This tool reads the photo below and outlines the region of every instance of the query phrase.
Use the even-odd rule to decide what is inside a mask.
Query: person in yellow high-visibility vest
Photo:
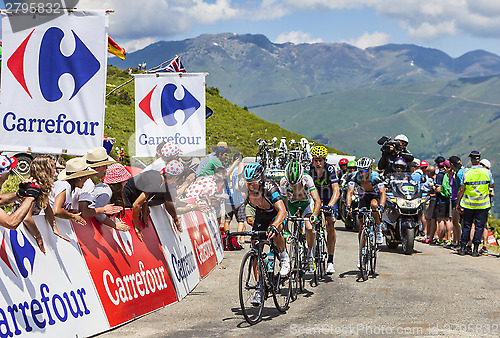
[[[472,151],[469,155],[471,161],[472,167],[466,170],[462,178],[460,188],[458,193],[456,210],[463,214],[462,229],[462,233],[460,241],[460,247],[458,253],[465,256],[465,247],[470,237],[471,225],[475,223],[475,230],[473,240],[473,249],[472,256],[476,257],[479,256],[478,250],[485,224],[486,224],[489,210],[491,206],[489,194],[489,189],[494,187],[494,181],[491,175],[491,172],[480,165],[481,154],[477,151]]]

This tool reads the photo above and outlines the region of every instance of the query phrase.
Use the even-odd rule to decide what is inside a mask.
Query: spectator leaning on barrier
[[[479,256],[478,248],[481,241],[481,237],[487,220],[489,208],[491,207],[489,192],[489,187],[494,188],[494,183],[491,176],[491,172],[484,168],[480,164],[480,152],[476,151],[472,151],[469,155],[471,161],[472,167],[465,171],[458,194],[457,207],[457,211],[463,214],[462,232],[459,253],[461,255],[465,255],[465,246],[469,240],[472,223],[475,223],[475,231],[473,241],[473,250],[472,255],[475,257]]]
[[[98,207],[98,208],[92,205],[95,198],[94,193],[95,185],[91,178],[84,183],[83,189],[75,188],[75,196],[78,200],[78,210],[80,211],[83,218],[88,218],[104,214],[108,214],[110,215],[115,214],[121,211],[122,207],[110,204]],[[86,155],[84,157],[88,166],[97,172],[95,175],[96,181],[100,182],[105,175],[107,166],[116,162],[112,157],[108,156],[106,149],[103,147],[95,147],[88,150]]]
[[[196,177],[196,168],[199,163],[199,159],[194,157],[188,158],[179,158],[184,167],[183,171],[180,175],[176,182],[177,184],[177,195],[182,196],[188,187],[195,181]]]
[[[75,199],[74,195],[76,188],[82,188],[84,184],[89,178],[98,173],[89,167],[86,162],[84,157],[69,159],[66,163],[65,169],[58,175],[58,181],[55,182],[51,193],[49,197],[49,202],[53,210],[55,216],[60,218],[72,220],[81,225],[86,225],[86,222],[77,209],[78,205],[78,199]]]
[[[118,163],[114,163],[107,167],[105,175],[102,182],[98,183],[95,187],[93,195],[95,208],[100,208],[105,206],[111,202],[114,205],[122,208],[125,206],[123,192],[123,188],[127,181],[127,180],[131,178],[131,174],[126,170],[124,166]],[[95,216],[95,219],[103,224],[120,231],[127,231],[131,228],[121,220],[117,220],[113,215],[100,214]],[[124,211],[123,209],[116,215],[119,217],[124,217]]]
[[[147,167],[142,170],[144,171],[155,170],[159,172],[165,167],[165,164],[173,160],[177,160],[182,153],[181,149],[173,143],[169,142],[161,142],[157,147],[156,152],[157,150],[157,159]]]
[[[197,177],[200,176],[200,172],[202,168],[212,160],[215,156],[215,149],[219,147],[229,148],[226,142],[222,141],[220,142],[218,142],[216,146],[211,150],[213,150],[212,153],[211,153],[203,158],[202,158],[196,171],[196,175]]]
[[[51,227],[54,234],[64,240],[69,241],[69,239],[65,238],[58,230],[53,211],[49,203],[49,198],[54,182],[54,178],[56,171],[56,165],[53,157],[49,155],[39,155],[30,163],[30,174],[32,179],[37,182],[41,182],[39,184],[41,191],[29,213],[26,216],[23,222],[25,225],[27,230],[34,238],[40,250],[45,254],[44,242],[39,230],[33,218],[33,215],[39,215],[43,209],[45,218]],[[14,205],[15,209],[21,205],[21,201],[17,201]]]

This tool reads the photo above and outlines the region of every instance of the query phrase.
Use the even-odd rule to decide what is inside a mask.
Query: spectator
[[[428,191],[430,197],[428,204],[424,208],[424,215],[426,220],[427,228],[427,238],[422,242],[428,244],[434,244],[434,237],[436,230],[436,221],[433,216],[434,216],[434,212],[436,204],[436,193],[434,189],[434,180],[436,176],[435,167],[433,166],[428,166],[426,172],[428,179],[424,189]]]
[[[16,230],[19,225],[24,219],[32,207],[35,200],[40,193],[40,188],[33,179],[27,179],[19,184],[19,190],[16,192],[0,195],[0,206],[4,206],[12,203],[19,198],[24,198],[24,199],[19,208],[8,215],[1,207],[0,209],[0,225],[10,230]]]
[[[98,207],[98,208],[93,205],[95,199],[94,188],[95,190],[95,185],[91,178],[84,183],[82,189],[76,187],[73,198],[78,202],[78,210],[80,211],[83,218],[87,218],[94,217],[98,215],[106,214],[110,215],[118,213],[122,210],[122,207],[110,204]],[[92,169],[96,171],[95,175],[91,177],[97,179],[95,180],[100,183],[105,174],[107,166],[116,162],[112,157],[108,156],[106,149],[103,147],[95,147],[88,150],[86,155],[84,157],[88,166]]]
[[[460,187],[460,183],[462,178],[465,171],[465,168],[462,167],[461,159],[457,156],[452,156],[447,160],[449,160],[453,173],[450,181],[450,185],[452,189],[451,200],[451,207],[452,211],[451,216],[452,216],[453,232],[453,238],[452,242],[451,247],[458,247],[459,245],[461,235],[460,216],[459,212],[456,210],[458,193]]]
[[[18,162],[17,158],[13,157],[8,157],[4,155],[0,155],[0,188],[1,190],[3,184],[8,178],[11,171],[17,166]]]
[[[195,181],[196,177],[196,171],[197,167],[200,162],[198,158],[192,157],[187,159],[185,158],[180,158],[180,161],[183,163],[184,169],[177,181],[177,195],[182,196],[185,192],[188,187]]]
[[[214,175],[215,169],[220,168],[224,168],[223,163],[227,160],[230,149],[223,147],[216,147],[214,153],[215,151],[215,156],[207,163],[201,168],[197,177],[200,177]],[[237,164],[235,161],[228,171],[231,172]],[[200,162],[200,166],[202,165]]]
[[[53,210],[55,216],[65,219],[71,220],[81,225],[86,225],[86,221],[78,210],[78,199],[74,198],[76,188],[82,188],[84,184],[89,178],[98,173],[89,167],[88,166],[84,157],[69,159],[66,163],[65,169],[58,175],[58,181],[55,182],[51,193],[49,197],[49,202]]]
[[[438,167],[439,171],[434,181],[434,189],[436,193],[436,204],[433,218],[435,218],[437,223],[437,228],[438,236],[440,243],[438,244],[443,244],[443,240],[449,242],[451,233],[452,227],[450,216],[450,197],[445,193],[445,189],[443,189],[443,183],[445,179],[449,181],[450,161],[444,161],[440,163],[439,162]]]
[[[226,191],[228,195],[228,198],[225,203],[225,219],[224,230],[227,234],[230,229],[230,223],[234,215],[238,224],[237,231],[240,232],[245,231],[245,201],[242,193],[240,190],[239,182],[243,171],[244,165],[241,161],[242,157],[239,153],[234,155],[233,162],[235,162],[239,158],[240,160],[239,165],[234,168],[232,172],[229,173],[226,183]],[[238,241],[241,248],[243,248],[244,236],[239,236]]]
[[[219,147],[229,148],[226,142],[225,142],[222,141],[217,143],[216,147],[214,147],[212,153],[211,153],[202,159],[196,171],[196,177],[200,176],[200,173],[201,169],[205,167],[212,159],[216,157],[215,154],[215,149]]]
[[[465,255],[465,247],[469,239],[472,223],[475,223],[475,231],[473,241],[473,250],[472,255],[475,257],[479,256],[478,248],[481,241],[481,237],[487,220],[489,208],[491,207],[489,192],[489,188],[494,188],[494,183],[491,176],[491,172],[484,168],[480,164],[480,152],[476,151],[472,151],[469,155],[471,161],[472,167],[465,171],[458,194],[457,203],[457,211],[463,214],[462,233],[460,243],[460,248],[458,252],[461,255]]]
[[[53,211],[49,204],[49,196],[52,190],[56,168],[55,162],[52,156],[48,155],[39,155],[30,163],[30,173],[33,180],[40,183],[40,193],[30,211],[26,216],[23,222],[25,225],[27,230],[34,238],[40,250],[45,254],[44,242],[39,230],[33,218],[33,215],[39,215],[43,209],[45,218],[51,227],[54,234],[64,240],[69,241],[69,239],[65,238],[58,230]],[[15,204],[18,208],[21,204],[18,200]]]
[[[141,217],[144,226],[149,226],[149,210],[148,206],[152,206],[164,204],[167,211],[171,216],[179,232],[183,230],[178,218],[174,203],[176,196],[175,179],[182,172],[183,166],[179,161],[173,160],[167,164],[165,168],[160,172],[153,170],[146,171],[136,176],[129,179],[125,185],[124,190],[124,200],[126,209],[131,207],[134,226],[138,238],[142,241],[142,234],[139,225],[139,220]]]
[[[409,164],[409,168],[411,175],[412,179],[416,182],[421,182],[421,180],[424,175],[424,174],[421,168],[420,167],[420,163],[419,163],[414,160]]]
[[[123,188],[127,181],[127,180],[131,178],[131,174],[126,170],[124,166],[118,163],[114,163],[107,167],[105,175],[102,182],[101,182],[96,185],[93,193],[95,206],[97,208],[103,207],[111,203],[122,208],[125,206]],[[115,216],[121,218],[125,217],[123,208],[118,214],[111,215],[101,214],[95,216],[95,219],[101,223],[120,231],[127,231],[131,228],[119,219],[117,220]]]

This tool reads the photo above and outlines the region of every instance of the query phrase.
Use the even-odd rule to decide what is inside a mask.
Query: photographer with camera
[[[412,162],[414,158],[410,151],[407,148],[408,142],[408,138],[403,134],[399,134],[393,139],[389,138],[391,137],[384,136],[376,142],[381,145],[382,145],[381,149],[382,155],[378,163],[378,169],[384,170],[384,174],[393,173],[395,169],[393,164],[396,159],[401,158],[407,163]]]

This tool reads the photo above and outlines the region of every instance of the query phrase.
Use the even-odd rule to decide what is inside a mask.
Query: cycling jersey
[[[250,202],[249,196],[246,200],[246,203],[255,209],[255,218],[253,228],[254,231],[264,231],[268,228],[270,223],[275,219],[278,213],[274,206],[277,201],[282,200],[278,185],[274,182],[269,180],[265,180],[262,186],[263,192],[262,191],[263,197],[270,205],[270,209],[261,209],[256,205]]]
[[[379,189],[384,186],[384,183],[381,177],[378,173],[372,172],[370,174],[369,180],[372,187],[373,191],[365,191],[365,190],[362,186],[362,178],[360,173],[356,171],[352,178],[349,182],[349,186],[354,186],[357,190],[357,192],[361,195],[366,194],[379,195]]]
[[[296,190],[294,190],[293,186],[283,177],[280,182],[280,189],[282,196],[287,198],[288,204],[288,208],[290,215],[295,215],[296,211],[301,207],[302,212],[300,216],[303,217],[312,213],[310,206],[314,204],[312,199],[311,192],[317,190],[315,185],[311,176],[307,174],[303,174],[302,178],[299,180],[303,187],[299,190],[298,185]]]
[[[306,168],[306,173],[311,176],[318,191],[319,195],[322,200],[328,200],[333,196],[333,191],[332,184],[338,183],[338,180],[334,166],[327,163],[325,163],[325,167],[322,176],[320,177],[313,166]]]

